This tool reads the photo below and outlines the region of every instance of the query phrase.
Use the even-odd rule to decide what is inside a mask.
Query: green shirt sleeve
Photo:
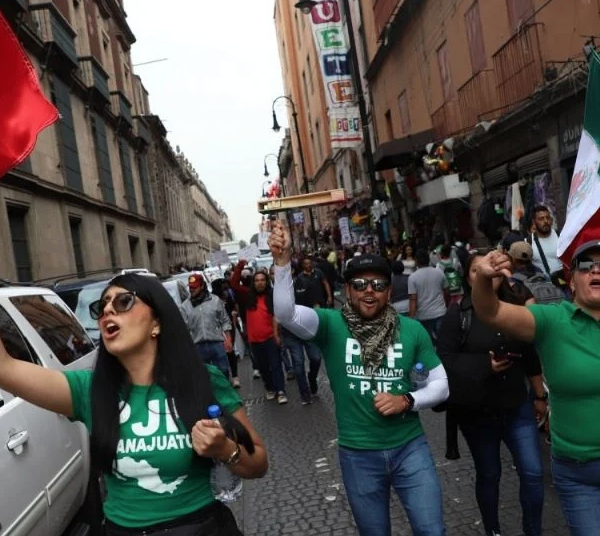
[[[74,370],[72,371],[65,371],[64,374],[70,387],[73,411],[72,420],[83,422],[89,431],[91,431],[91,394],[92,376],[93,372],[89,370]]]
[[[205,365],[208,370],[215,397],[223,409],[229,413],[232,414],[240,408],[243,404],[238,394],[227,379],[219,369],[211,365]]]
[[[532,304],[527,306],[527,307],[533,315],[535,323],[535,332],[534,339],[538,341],[543,338],[546,328],[548,321],[547,314],[548,308],[546,305],[536,304]]]
[[[319,320],[319,324],[318,328],[317,333],[314,339],[318,346],[322,348],[326,343],[328,334],[329,322],[329,313],[328,309],[318,308],[314,310],[317,314]]]

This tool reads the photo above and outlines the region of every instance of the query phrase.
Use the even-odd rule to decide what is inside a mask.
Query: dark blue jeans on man
[[[281,352],[273,337],[263,342],[257,343],[251,343],[251,349],[254,356],[266,390],[275,393],[285,393],[285,383],[282,366]]]
[[[303,340],[286,330],[282,329],[281,333],[284,347],[289,350],[295,377],[302,399],[309,399],[312,394],[316,394],[317,390],[317,378],[322,358],[321,349],[312,341],[307,341]],[[305,358],[304,349],[308,358],[309,362],[308,383],[305,367]]]
[[[196,348],[200,357],[205,361],[203,362],[216,366],[228,379],[229,375],[229,362],[223,341],[204,341],[195,343]]]
[[[390,495],[393,487],[406,511],[414,536],[442,536],[446,534],[443,521],[443,511],[442,492],[431,453],[425,436],[421,435],[402,446],[388,450],[355,450],[339,446],[339,457],[344,486],[360,536],[391,536]]]
[[[459,425],[473,458],[476,471],[476,496],[487,536],[501,533],[498,514],[501,467],[500,444],[503,440],[512,455],[520,480],[520,501],[523,515],[522,524],[523,531],[526,536],[538,536],[542,534],[542,512],[544,497],[543,473],[539,435],[531,402],[527,400],[524,404],[513,410],[486,414],[480,413],[477,418],[459,418]]]
[[[557,455],[552,455],[552,472],[554,484],[558,493],[562,508],[569,527],[571,536],[586,536],[594,534],[600,534],[600,460],[594,460],[583,462]]]

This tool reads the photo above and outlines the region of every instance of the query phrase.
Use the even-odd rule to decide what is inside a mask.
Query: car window
[[[5,346],[7,351],[13,358],[33,363],[39,363],[38,359],[30,349],[25,339],[17,326],[13,320],[4,309],[0,307],[0,337]]]
[[[94,349],[94,345],[90,338],[72,313],[59,297],[51,295],[35,295],[31,296],[17,296],[9,299],[13,304],[30,323],[63,365],[67,365],[86,355]]]
[[[89,305],[93,302],[100,299],[102,292],[107,285],[107,282],[101,282],[88,285],[80,290],[75,308],[73,310],[77,318],[86,330],[98,330],[98,321],[91,318],[89,311]]]

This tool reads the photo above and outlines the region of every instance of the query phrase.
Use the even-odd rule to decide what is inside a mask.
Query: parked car
[[[177,305],[180,310],[181,310],[184,301],[185,301],[190,297],[190,293],[187,281],[185,282],[180,278],[173,278],[163,281],[163,285],[169,293]]]
[[[91,535],[93,526],[100,527],[101,505],[97,478],[90,478],[90,460],[89,435],[83,424],[72,422],[65,417],[39,408],[4,390],[0,390],[0,469],[0,534],[8,536],[34,536]],[[50,289],[39,287],[22,287],[3,284],[0,288],[0,336],[9,353],[15,358],[60,371],[92,368],[96,354],[94,344],[74,314],[60,297]]]

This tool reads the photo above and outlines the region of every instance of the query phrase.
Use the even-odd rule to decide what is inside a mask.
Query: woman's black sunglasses
[[[390,283],[389,279],[381,278],[368,279],[366,278],[352,278],[349,282],[353,289],[357,291],[365,291],[370,283],[373,291],[378,292],[383,292],[389,287]]]
[[[136,299],[136,292],[122,292],[114,296],[112,300],[101,299],[93,302],[89,305],[89,312],[92,319],[97,320],[101,318],[104,314],[104,310],[107,304],[111,303],[114,310],[118,313],[123,313],[132,309]]]

